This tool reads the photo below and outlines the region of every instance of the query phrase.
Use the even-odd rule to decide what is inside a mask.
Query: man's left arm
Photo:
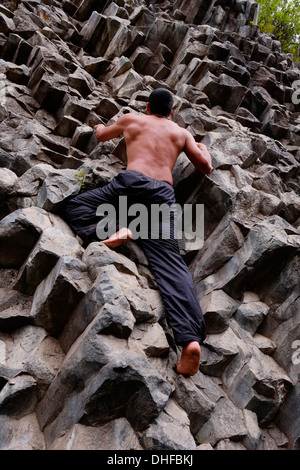
[[[190,132],[185,130],[186,139],[185,144],[184,150],[186,154],[198,171],[205,174],[210,174],[212,170],[212,161],[211,156],[207,149],[205,145],[201,143],[197,143],[194,138]]]

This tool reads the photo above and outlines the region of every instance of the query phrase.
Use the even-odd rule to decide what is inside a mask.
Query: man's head
[[[156,88],[150,95],[148,102],[148,106],[147,108],[150,113],[162,116],[167,117],[169,116],[172,110],[173,104],[173,97],[171,93],[167,90],[163,88]]]

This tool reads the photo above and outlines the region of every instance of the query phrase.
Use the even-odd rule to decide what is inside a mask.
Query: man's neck
[[[167,117],[163,115],[155,114],[150,114],[153,116],[157,116],[155,117],[167,119]]]

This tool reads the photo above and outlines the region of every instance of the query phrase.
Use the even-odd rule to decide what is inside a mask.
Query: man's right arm
[[[122,116],[117,120],[117,121],[112,124],[108,126],[102,125],[104,124],[99,124],[94,126],[95,132],[96,137],[99,142],[105,142],[112,139],[119,137],[123,133],[125,128],[128,124],[130,121],[131,116],[130,114],[126,114]]]
[[[202,173],[207,174],[211,173],[212,169],[213,169],[211,156],[207,149],[205,145],[201,143],[197,143],[193,137],[190,132],[186,131],[186,136],[185,145],[184,149],[183,149],[187,156],[196,168],[196,169]]]

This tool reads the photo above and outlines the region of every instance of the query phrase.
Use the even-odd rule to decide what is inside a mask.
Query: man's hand
[[[98,141],[99,139],[100,141],[100,137],[102,132],[105,128],[105,125],[101,124],[98,124],[94,126],[95,134],[95,135]]]

